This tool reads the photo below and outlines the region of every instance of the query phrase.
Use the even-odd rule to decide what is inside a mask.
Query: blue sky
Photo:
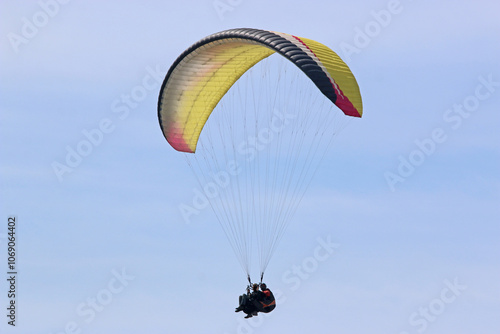
[[[351,1],[347,2],[251,1],[74,1],[1,1],[1,55],[0,110],[1,197],[0,258],[6,268],[6,237],[8,216],[18,217],[18,289],[16,329],[6,323],[8,282],[0,280],[1,333],[263,333],[280,332],[295,333],[326,331],[333,333],[498,333],[500,329],[500,223],[500,152],[499,147],[500,65],[499,4],[494,1]],[[183,221],[178,205],[192,201],[195,181],[182,156],[166,143],[158,126],[156,107],[160,81],[173,61],[185,48],[206,35],[233,27],[263,28],[315,39],[339,53],[356,76],[363,96],[364,116],[342,131],[310,186],[267,271],[267,283],[280,297],[275,312],[246,321],[232,311],[247,282],[211,210],[202,210],[189,225]],[[58,176],[53,163],[67,164],[69,158],[71,171]],[[68,152],[79,149],[87,155],[78,159]],[[326,246],[324,256],[318,259],[316,249]],[[88,135],[95,143],[86,146]]]

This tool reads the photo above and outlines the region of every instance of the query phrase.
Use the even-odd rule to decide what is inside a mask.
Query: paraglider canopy
[[[206,37],[194,44],[181,54],[170,68],[162,85],[158,105],[158,113],[161,127],[166,139],[175,150],[195,153],[199,136],[207,119],[212,111],[233,84],[250,68],[263,59],[277,52],[294,64],[308,76],[322,93],[343,111],[347,115],[357,117],[362,116],[362,104],[358,86],[350,70],[337,54],[322,44],[312,40],[283,33],[254,29],[243,28],[223,31]]]

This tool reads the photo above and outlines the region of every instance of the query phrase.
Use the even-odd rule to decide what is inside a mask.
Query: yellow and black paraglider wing
[[[362,112],[361,97],[357,83],[352,73],[340,57],[327,47],[316,41],[287,34],[255,29],[240,28],[228,30],[211,35],[195,43],[180,55],[169,70],[161,88],[158,104],[158,114],[161,127],[165,137],[174,149],[185,152],[195,152],[199,136],[211,112],[234,83],[249,69],[260,61],[276,52],[288,59],[305,73],[325,96],[338,106],[347,115],[361,118]]]

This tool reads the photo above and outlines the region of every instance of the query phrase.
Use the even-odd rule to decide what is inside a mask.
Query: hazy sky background
[[[235,0],[179,1],[40,1],[1,1],[0,10],[1,49],[0,114],[1,193],[0,258],[3,277],[0,284],[1,333],[189,333],[410,333],[500,333],[500,149],[500,64],[500,4],[496,1],[279,1]],[[239,295],[247,282],[211,210],[205,208],[186,225],[178,209],[182,203],[190,203],[197,185],[182,156],[167,144],[158,126],[156,104],[161,81],[175,58],[194,42],[211,33],[235,27],[263,28],[315,39],[337,51],[357,77],[364,103],[364,117],[351,123],[339,136],[304,198],[267,271],[267,284],[280,296],[275,312],[246,321],[233,311]],[[7,325],[6,237],[8,216],[17,216],[18,249],[17,328]],[[79,160],[73,156],[67,173],[56,175],[53,164],[67,164],[68,153],[80,149],[89,153]],[[318,259],[316,250],[324,244],[336,245],[328,256]],[[97,129],[104,134],[89,147],[86,135]],[[124,95],[135,96],[128,105],[120,100]]]

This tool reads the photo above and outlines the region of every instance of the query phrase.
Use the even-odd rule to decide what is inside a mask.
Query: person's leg
[[[248,296],[247,295],[243,295],[241,296],[240,305],[244,306],[244,305],[248,304],[249,300]]]
[[[248,296],[246,295],[240,295],[239,298],[239,305],[236,309],[235,312],[239,312],[243,310],[245,306],[248,302]]]

